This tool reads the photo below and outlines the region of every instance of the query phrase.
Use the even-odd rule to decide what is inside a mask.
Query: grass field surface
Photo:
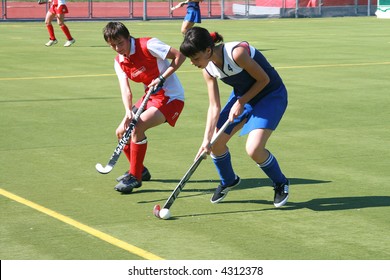
[[[44,23],[0,23],[0,184],[1,240],[0,259],[5,260],[146,260],[155,259],[178,260],[389,260],[390,256],[390,126],[390,36],[390,21],[362,16],[357,18],[231,20],[205,20],[201,26],[221,33],[227,41],[246,40],[261,50],[281,75],[289,91],[289,105],[285,115],[269,142],[268,148],[274,153],[291,184],[289,202],[280,209],[274,209],[272,184],[245,153],[245,137],[234,137],[229,145],[235,170],[243,182],[219,204],[213,205],[209,200],[218,183],[218,177],[210,158],[201,164],[171,209],[173,218],[165,221],[156,219],[151,212],[155,203],[163,204],[189,167],[202,141],[208,103],[206,88],[200,71],[187,60],[177,73],[186,91],[186,105],[175,129],[165,124],[148,132],[149,145],[145,163],[152,175],[152,180],[130,195],[121,195],[113,189],[116,183],[115,178],[126,170],[127,162],[123,155],[110,175],[98,174],[94,167],[97,162],[106,163],[116,145],[115,130],[123,115],[118,82],[113,69],[114,52],[104,43],[101,32],[106,22],[67,22],[76,42],[71,48],[64,48],[65,37],[55,24],[55,29],[59,44],[49,48],[44,46],[48,38]],[[181,44],[180,21],[125,22],[134,37],[154,36],[176,48]],[[132,88],[137,98],[141,96],[141,86],[133,83]],[[231,90],[220,83],[224,101]]]

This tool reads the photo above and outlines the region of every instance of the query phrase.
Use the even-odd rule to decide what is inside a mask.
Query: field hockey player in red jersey
[[[119,82],[123,104],[125,109],[125,114],[123,119],[116,130],[116,134],[119,140],[126,130],[133,117],[134,113],[142,102],[142,98],[133,104],[133,94],[131,90],[129,80],[144,85],[146,91],[152,87],[162,87],[159,91],[151,96],[135,127],[130,140],[123,150],[130,164],[130,170],[116,180],[120,182],[115,186],[115,190],[124,193],[131,193],[134,188],[142,187],[142,181],[148,181],[151,177],[149,171],[144,165],[144,159],[146,154],[148,141],[145,132],[151,128],[166,123],[173,127],[178,119],[184,106],[184,90],[175,72],[186,59],[179,51],[156,38],[145,37],[141,38],[133,38],[125,25],[120,22],[109,22],[103,29],[104,39],[117,54],[114,62],[114,66]]]
[[[50,39],[45,45],[48,47],[58,43],[55,35],[54,28],[52,24],[53,19],[57,17],[57,22],[65,36],[66,36],[67,40],[64,45],[64,47],[68,47],[75,43],[75,39],[72,36],[67,26],[64,22],[65,14],[68,13],[68,9],[66,5],[66,0],[48,0],[51,4],[49,9],[46,15],[45,22],[49,35]]]
[[[187,31],[179,50],[187,57],[189,57],[193,65],[203,70],[203,76],[207,86],[209,98],[209,104],[204,139],[198,154],[199,155],[205,151],[211,153],[211,157],[220,176],[221,182],[211,199],[211,203],[217,203],[223,200],[229,191],[240,183],[240,179],[233,170],[230,153],[227,144],[233,135],[241,129],[241,135],[248,135],[246,146],[246,152],[273,182],[274,190],[274,207],[281,207],[287,202],[289,194],[289,181],[282,172],[274,155],[265,147],[272,133],[278,125],[287,107],[287,91],[281,78],[275,69],[270,64],[261,52],[245,41],[223,43],[223,37],[218,33],[214,32],[210,34],[208,30],[200,27],[193,27]],[[220,95],[217,79],[232,87],[233,91],[224,107],[221,106]],[[229,119],[232,123],[210,149],[210,142],[214,131],[219,129]]]

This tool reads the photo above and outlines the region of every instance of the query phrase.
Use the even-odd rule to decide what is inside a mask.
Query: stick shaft
[[[163,208],[167,208],[168,209],[172,206],[174,202],[181,192],[185,185],[193,174],[204,158],[205,154],[206,156],[206,151],[204,151],[196,160],[190,167],[178,184],[171,194],[170,196],[165,203]],[[230,124],[229,120],[227,120],[221,128],[213,137],[210,143],[211,146],[215,143],[222,134]]]
[[[138,109],[126,131],[118,143],[106,167],[104,168],[109,172],[102,172],[102,170],[98,170],[98,172],[103,173],[105,174],[110,172],[115,165],[121,154],[125,145],[127,144],[131,136],[132,131],[133,131],[135,126],[137,123],[140,116],[143,112],[149,99],[152,94],[157,92],[161,88],[150,88],[145,96],[143,101]],[[111,168],[106,168],[109,166]]]

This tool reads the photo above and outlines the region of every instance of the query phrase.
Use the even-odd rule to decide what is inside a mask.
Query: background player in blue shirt
[[[210,33],[206,29],[199,27],[193,27],[187,31],[179,50],[186,56],[190,58],[192,64],[197,67],[203,69],[203,76],[207,86],[209,98],[209,104],[204,139],[197,156],[206,150],[210,155],[220,176],[221,182],[211,199],[211,203],[217,203],[223,200],[227,194],[232,188],[240,183],[240,177],[234,172],[231,161],[231,156],[227,144],[232,136],[241,129],[241,135],[248,134],[246,145],[247,153],[273,182],[274,190],[274,207],[281,207],[287,202],[289,194],[289,181],[282,172],[276,159],[270,151],[265,148],[268,140],[280,121],[287,107],[287,91],[280,76],[261,53],[247,42],[237,42],[223,43],[223,37],[217,32]],[[220,95],[217,79],[233,87],[233,91],[224,107],[221,106]],[[229,119],[232,123],[211,148],[210,142],[215,130],[219,129]]]
[[[185,16],[182,24],[181,31],[183,35],[185,34],[187,30],[195,25],[195,23],[201,23],[201,15],[200,8],[199,4],[204,0],[187,0],[184,2],[180,2],[184,4],[183,5],[187,4],[187,12]]]

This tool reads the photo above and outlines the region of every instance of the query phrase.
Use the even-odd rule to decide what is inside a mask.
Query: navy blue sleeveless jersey
[[[271,65],[260,51],[256,49],[252,46],[245,42],[230,42],[223,45],[223,65],[221,69],[212,62],[210,62],[205,69],[211,76],[219,79],[223,82],[233,87],[234,93],[237,97],[244,95],[255,82],[255,79],[246,71],[236,64],[232,56],[232,53],[235,47],[239,46],[243,46],[247,47],[251,57],[260,65],[270,78],[270,81],[265,88],[249,101],[249,104],[254,105],[263,97],[276,90],[283,85],[283,81],[275,69]]]

